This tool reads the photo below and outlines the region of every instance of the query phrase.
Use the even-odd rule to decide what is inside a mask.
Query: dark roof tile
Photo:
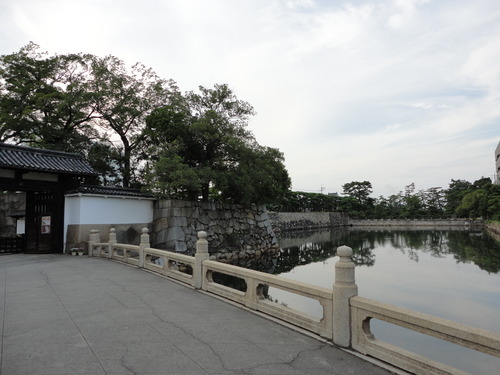
[[[59,173],[86,176],[96,176],[97,174],[87,161],[79,154],[33,148],[0,143],[0,168],[21,169],[32,171]]]
[[[145,198],[151,198],[152,196],[137,189],[125,188],[121,187],[99,186],[82,185],[77,188],[71,190],[66,192],[66,194],[76,194],[80,193],[85,194],[104,195],[107,196],[123,196]]]

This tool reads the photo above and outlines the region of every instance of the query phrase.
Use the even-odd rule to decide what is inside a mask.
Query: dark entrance
[[[64,223],[64,192],[79,185],[85,177],[95,177],[96,173],[84,159],[81,155],[69,153],[37,149],[0,143],[0,191],[26,191],[26,205],[25,250],[29,253],[59,253],[63,251]]]
[[[60,192],[54,191],[47,191],[39,192],[27,192],[26,231],[26,252],[33,253],[41,253],[62,252],[62,248],[64,208],[64,196]]]

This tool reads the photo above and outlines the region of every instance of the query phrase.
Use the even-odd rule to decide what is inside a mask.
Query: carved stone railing
[[[446,365],[415,354],[376,339],[370,329],[370,319],[376,319],[457,344],[461,346],[494,356],[500,357],[500,335],[481,329],[472,327],[448,320],[382,303],[356,296],[350,299],[352,327],[352,348],[364,354],[372,356],[416,374],[422,373],[429,374],[466,374],[466,373]]]
[[[207,234],[199,231],[195,257],[189,256],[150,247],[148,230],[144,227],[140,245],[117,244],[115,230],[111,229],[108,243],[102,243],[98,230],[92,230],[89,239],[89,256],[103,257],[138,266],[176,280],[194,288],[214,294],[240,304],[248,308],[279,319],[331,340],[338,346],[350,348],[416,374],[467,374],[459,370],[376,339],[370,329],[370,319],[376,319],[447,341],[500,358],[500,335],[495,333],[409,310],[358,297],[355,281],[355,266],[351,259],[352,249],[343,245],[336,250],[340,259],[335,265],[335,282],[332,289],[323,288],[287,279],[281,277],[209,260]],[[272,287],[318,301],[322,308],[322,316],[318,319],[302,312],[267,300],[264,291],[265,287]],[[242,279],[247,287],[243,291],[213,281],[216,273]]]
[[[203,290],[220,296],[243,305],[250,309],[258,311],[285,321],[329,339],[333,339],[332,322],[332,293],[330,289],[322,288],[268,274],[214,261],[207,260],[203,262]],[[318,319],[301,312],[280,304],[272,302],[265,298],[263,291],[265,286],[276,288],[291,293],[303,296],[318,301],[322,307],[322,318]],[[245,281],[246,291],[244,292],[231,288],[213,281],[213,272],[236,277]]]

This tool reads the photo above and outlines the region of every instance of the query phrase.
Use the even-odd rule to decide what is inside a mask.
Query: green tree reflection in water
[[[500,244],[493,239],[487,232],[477,233],[465,231],[431,230],[389,230],[385,229],[367,230],[340,229],[325,231],[308,231],[292,232],[281,234],[280,239],[281,249],[278,255],[246,260],[236,265],[272,274],[280,274],[289,272],[296,267],[318,262],[324,262],[335,256],[337,247],[347,245],[353,249],[353,255],[352,259],[356,266],[365,266],[370,267],[375,265],[377,248],[386,246],[390,246],[406,254],[411,261],[418,262],[420,253],[426,253],[438,259],[451,254],[457,263],[472,263],[488,273],[498,273],[500,269]],[[215,276],[216,282],[244,291],[246,286],[243,280],[219,274]]]
[[[486,231],[479,233],[464,231],[432,230],[402,230],[396,231],[384,229],[367,231],[355,230],[334,230],[329,241],[319,242],[308,242],[288,247],[282,247],[274,273],[288,272],[297,266],[311,263],[324,261],[336,255],[337,246],[346,245],[353,249],[353,262],[358,266],[374,266],[376,259],[376,248],[389,245],[407,255],[410,260],[419,262],[419,252],[427,253],[434,257],[440,258],[451,254],[458,263],[472,263],[489,273],[498,273],[500,269],[500,244],[493,239]],[[305,237],[309,236],[308,232],[300,232]],[[298,233],[292,234],[299,242]],[[281,236],[281,242],[290,237]]]

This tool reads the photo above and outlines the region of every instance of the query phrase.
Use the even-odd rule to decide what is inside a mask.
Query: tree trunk
[[[130,187],[131,171],[130,161],[131,157],[131,153],[132,149],[128,140],[125,136],[122,136],[121,138],[123,145],[124,149],[123,168],[123,186],[127,188]]]
[[[203,183],[201,188],[202,194],[202,201],[204,202],[208,202],[209,200],[209,183]]]

